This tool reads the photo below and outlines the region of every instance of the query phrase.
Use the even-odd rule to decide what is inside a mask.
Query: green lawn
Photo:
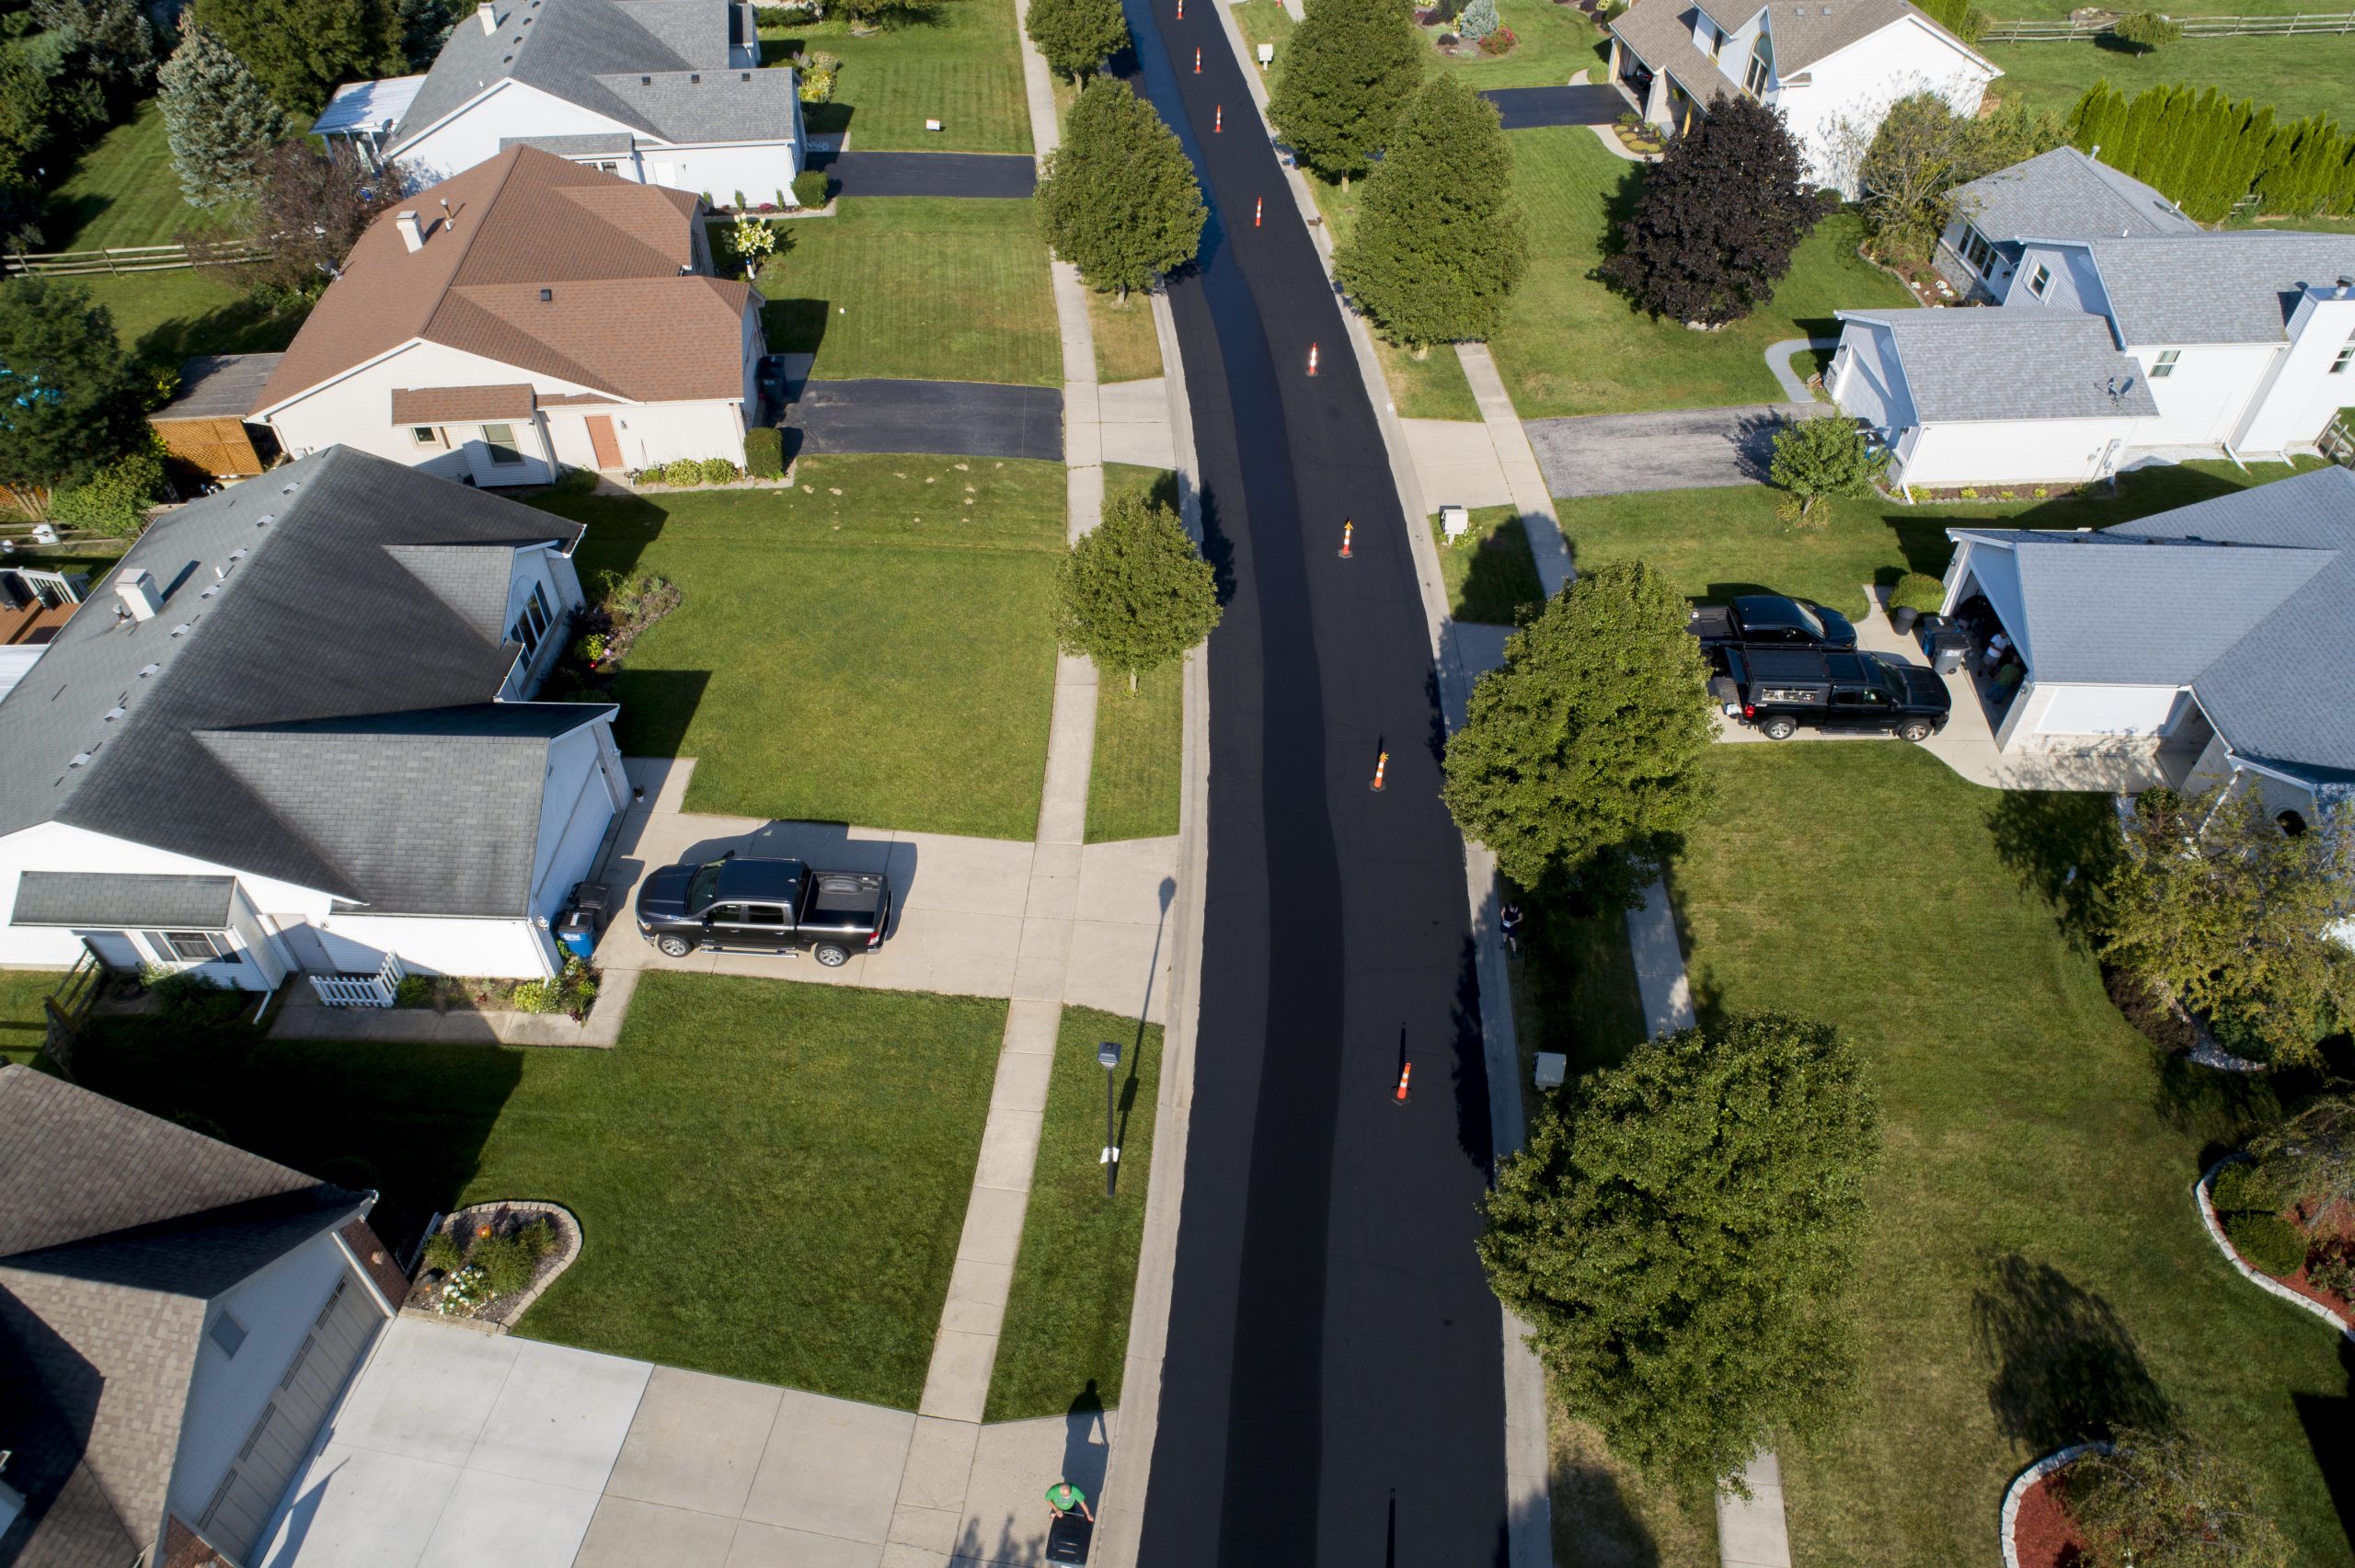
[[[274,314],[253,302],[236,270],[207,268],[112,276],[100,275],[55,280],[86,288],[94,302],[108,309],[125,353],[144,364],[176,369],[190,356],[209,353],[261,352],[283,350],[302,326],[303,314]]]
[[[840,456],[800,459],[798,488],[670,493],[644,498],[543,497],[538,503],[589,524],[578,565],[592,590],[604,570],[657,572],[681,586],[684,603],[635,646],[618,682],[621,745],[633,755],[697,757],[687,809],[1028,840],[1035,833],[1051,702],[1054,646],[1048,596],[1064,535],[1065,487],[1060,465],[976,458]]]
[[[1518,40],[1514,51],[1502,57],[1477,56],[1463,59],[1432,54],[1437,69],[1458,74],[1476,89],[1564,84],[1582,70],[1591,72],[1591,80],[1603,80],[1606,63],[1597,52],[1605,34],[1573,6],[1554,4],[1554,0],[1499,0],[1499,15]],[[1423,29],[1434,37],[1436,29]]]
[[[1162,1028],[1128,1017],[1068,1006],[1063,1012],[1048,1103],[1019,1251],[997,1353],[985,1419],[994,1421],[1060,1415],[1119,1404],[1153,1148]],[[1103,1163],[1106,1074],[1096,1058],[1099,1041],[1119,1044],[1122,1059],[1115,1073],[1115,1137],[1121,1152],[1116,1193],[1107,1197]]]
[[[1086,833],[1089,842],[1172,835],[1178,831],[1183,757],[1182,666],[1175,664],[1143,674],[1133,696],[1119,676],[1101,681],[1098,693]],[[1178,504],[1177,475],[1167,470],[1108,463],[1104,476],[1109,492],[1133,491],[1175,509]]]
[[[63,978],[63,971],[0,969],[0,1063],[29,1064],[44,1046],[48,1024],[42,1003]]]
[[[1284,47],[1296,25],[1280,0],[1243,0],[1231,7],[1231,14],[1250,48],[1250,56],[1256,66],[1258,45],[1269,42],[1275,46],[1275,57],[1269,74],[1271,86],[1274,73],[1281,70],[1284,55]]]
[[[1503,505],[1471,509],[1469,533],[1453,545],[1443,537],[1436,512],[1429,519],[1453,615],[1458,620],[1510,625],[1516,623],[1520,609],[1537,606],[1544,597],[1527,537],[1515,507]]]
[[[2283,121],[2321,111],[2345,117],[2349,80],[2355,75],[2355,34],[2188,40],[2140,56],[2088,40],[1984,46],[1983,53],[2006,74],[1993,84],[1990,96],[2064,113],[2099,78],[2131,95],[2153,85],[2184,83],[2200,89],[2213,86],[2234,97],[2249,97],[2274,108]],[[2244,7],[2234,0],[2229,8],[2235,14],[2257,14],[2262,7]]]
[[[1087,303],[1098,383],[1110,383],[1160,377],[1165,372],[1149,295],[1133,291],[1125,304],[1118,303],[1112,291],[1087,291]]]
[[[1029,200],[971,200],[939,198],[843,198],[833,217],[782,224],[778,250],[764,268],[764,325],[772,351],[814,353],[816,379],[895,378],[967,380],[1047,386],[1062,383],[1061,346],[1045,246],[1038,236]]]
[[[1521,417],[1529,418],[1780,401],[1782,395],[1762,355],[1766,345],[1784,338],[1834,335],[1836,308],[1902,305],[1912,302],[1901,285],[1855,255],[1861,233],[1856,218],[1844,212],[1826,219],[1802,245],[1770,305],[1745,321],[1706,334],[1642,315],[1589,275],[1603,258],[1605,235],[1631,210],[1642,166],[1614,156],[1586,127],[1561,127],[1513,132],[1517,195],[1532,227],[1531,267],[1508,307],[1505,330],[1490,346]]]
[[[185,201],[171,165],[159,99],[141,104],[132,119],[111,129],[81,154],[71,173],[50,193],[44,222],[44,247],[53,251],[174,245],[188,232],[212,233],[235,228],[229,214],[194,208]]]
[[[2004,1485],[2030,1459],[2087,1435],[2087,1422],[2164,1409],[2257,1472],[2262,1507],[2280,1521],[2310,1568],[2355,1564],[2325,1472],[2345,1483],[2355,1462],[2355,1419],[2342,1341],[2330,1328],[2236,1277],[2202,1232],[2188,1192],[2206,1158],[2246,1136],[2246,1116],[2273,1113],[2266,1091],[2165,1070],[2109,1001],[2092,957],[2062,935],[2048,891],[2097,852],[2110,809],[2102,796],[1992,792],[1967,784],[1925,751],[1897,744],[1715,748],[1718,806],[1694,831],[1671,877],[1701,1013],[1775,1007],[1837,1022],[1867,1055],[1887,1128],[1861,1267],[1850,1300],[1862,1362],[1862,1407],[1842,1434],[1813,1449],[1782,1447],[1794,1561],[1832,1568],[1987,1562]]]
[[[646,975],[614,1050],[511,1049],[477,1045],[329,1044],[255,1040],[244,1030],[200,1037],[152,1029],[117,1035],[79,1063],[90,1086],[162,1114],[192,1113],[201,1129],[292,1165],[381,1186],[387,1238],[403,1246],[431,1210],[511,1196],[558,1201],[580,1219],[586,1248],[521,1325],[528,1337],[910,1409],[919,1399],[962,1223],[1005,1016],[1004,1001],[658,972]]]
[[[834,103],[805,109],[807,127],[813,134],[848,131],[853,149],[1027,153],[1032,150],[1013,0],[938,0],[929,20],[913,21],[864,39],[852,37],[846,24],[831,20],[762,34],[765,60],[776,64],[803,46],[834,54],[843,61]],[[925,130],[928,119],[943,122],[938,133]]]
[[[2245,472],[2222,461],[2138,470],[2120,475],[2118,494],[2037,500],[2027,491],[2011,503],[1901,505],[1878,499],[1826,499],[1818,509],[1828,520],[1807,529],[1779,522],[1774,514],[1781,492],[1761,486],[1556,500],[1557,517],[1580,567],[1636,556],[1652,561],[1694,599],[1722,601],[1739,593],[1763,590],[1794,594],[1855,614],[1866,609],[1863,584],[1892,585],[1908,569],[1941,575],[1952,550],[1944,530],[1960,525],[2099,529],[2299,472],[2282,464],[2261,464]]]

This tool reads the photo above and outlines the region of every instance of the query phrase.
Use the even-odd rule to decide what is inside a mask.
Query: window
[[[207,1334],[227,1357],[234,1358],[247,1336],[247,1330],[233,1316],[224,1310],[216,1317]]]
[[[2031,295],[2040,301],[2045,299],[2051,282],[2052,275],[2049,267],[2039,262],[2035,266],[2027,281],[2027,286]]]
[[[2327,372],[2335,375],[2347,373],[2351,363],[2355,363],[2355,335],[2351,335],[2349,343],[2338,350]]]
[[[440,444],[437,428],[427,426],[412,427],[411,431],[413,441],[418,446],[432,446]]]
[[[2153,379],[2164,379],[2171,376],[2180,358],[2180,350],[2167,349],[2160,352],[2155,362],[2151,368],[2149,373]]]
[[[227,955],[227,949],[213,934],[201,932],[165,932],[155,933],[160,940],[160,945],[176,959],[199,963],[209,962]]]
[[[592,161],[586,166],[606,173],[615,173],[618,171],[619,166],[617,161]]]
[[[553,618],[541,585],[534,582],[510,631],[510,640],[522,645],[526,661],[535,656],[552,624]]]
[[[740,924],[745,921],[745,905],[730,903],[717,906],[706,911],[705,918],[707,921],[725,924]]]
[[[1773,77],[1772,50],[1768,38],[1762,32],[1753,49],[1744,80],[1744,89],[1752,97],[1763,100]]]
[[[1960,249],[1961,258],[1972,271],[1982,277],[1990,276],[1997,258],[1993,246],[1974,225],[1966,224]]]
[[[1834,691],[1833,703],[1835,706],[1853,708],[1878,708],[1888,705],[1888,697],[1879,691],[1868,688],[1839,688]]]
[[[1717,61],[1721,59],[1726,38],[1723,32],[1713,28],[1710,34],[1709,52],[1711,61]]]
[[[746,923],[756,926],[783,927],[786,922],[783,910],[780,906],[759,904],[747,905]]]
[[[511,465],[523,464],[523,458],[517,445],[513,427],[508,423],[482,426],[483,439],[490,450],[490,459],[494,465]]]

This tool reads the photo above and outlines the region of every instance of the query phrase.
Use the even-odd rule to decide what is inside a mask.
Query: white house
[[[32,1564],[248,1563],[331,1407],[406,1293],[398,1273],[365,1221],[375,1196],[343,1190],[20,1065],[0,1066],[0,1562]]]
[[[0,709],[0,965],[63,967],[90,947],[111,965],[196,968],[225,985],[267,991],[298,970],[374,974],[392,955],[411,971],[544,979],[561,967],[546,925],[593,864],[608,826],[629,796],[605,704],[532,701],[583,597],[571,560],[580,525],[350,449],[332,448],[181,508],[152,525]]]
[[[752,6],[727,0],[486,0],[457,26],[425,75],[349,85],[339,89],[313,128],[316,133],[348,143],[373,164],[398,163],[405,177],[427,183],[458,174],[521,143],[635,181],[710,193],[715,202],[793,204],[792,183],[802,166],[804,136],[795,73],[788,68],[762,69]]]
[[[2026,663],[2026,675],[1995,736],[2005,750],[2090,739],[2152,743],[2174,782],[2200,784],[2234,777],[2259,790],[2270,809],[2311,819],[2317,807],[2355,794],[2355,711],[2341,698],[2355,678],[2355,472],[2333,466],[2249,488],[2102,532],[1949,529],[1957,548],[1945,578],[1947,612],[1982,596]]]
[[[418,195],[414,206],[384,215],[366,232],[263,385],[248,418],[269,425],[286,452],[299,455],[340,443],[479,486],[547,483],[560,467],[633,470],[679,458],[742,458],[749,410],[758,410],[757,363],[765,349],[759,293],[746,281],[715,278],[699,200],[682,191],[632,184],[534,149],[514,148]]]
[[[1854,198],[1858,163],[1891,103],[1917,92],[1935,92],[1963,116],[1976,115],[1988,83],[2002,74],[1994,65],[1905,0],[1639,0],[1612,23],[1611,76],[1636,100],[1647,120],[1672,133],[1685,130],[1718,96],[1746,95],[1780,112],[1808,163],[1808,178]]]
[[[1952,215],[1940,238],[1935,260],[1940,273],[1970,300],[1993,303],[2004,298],[2023,253],[2019,235],[2036,235],[2053,240],[2191,235],[2203,232],[2164,194],[2075,148],[2062,146],[1953,189],[1947,193]]]

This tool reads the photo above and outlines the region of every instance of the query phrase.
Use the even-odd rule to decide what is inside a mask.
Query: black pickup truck
[[[728,856],[711,862],[670,865],[649,874],[638,892],[635,912],[640,933],[665,955],[677,958],[699,948],[728,948],[786,953],[808,950],[825,967],[840,967],[855,952],[879,948],[890,921],[892,893],[881,874],[817,871],[798,859]]]
[[[1848,619],[1827,608],[1779,595],[1749,595],[1738,597],[1726,606],[1695,606],[1687,626],[1706,645],[1732,644],[1752,647],[1782,647],[1848,651],[1856,646],[1856,632]]]
[[[1770,739],[1787,739],[1801,727],[1843,733],[1893,733],[1909,741],[1923,741],[1946,727],[1952,701],[1943,680],[1932,670],[1885,654],[1717,646],[1710,648],[1711,691],[1729,716],[1754,727]]]

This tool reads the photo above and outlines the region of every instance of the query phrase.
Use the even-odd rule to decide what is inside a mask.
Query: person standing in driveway
[[[1077,1511],[1089,1524],[1095,1523],[1085,1493],[1068,1481],[1060,1481],[1047,1489],[1045,1497],[1055,1517],[1059,1519],[1073,1511]]]

